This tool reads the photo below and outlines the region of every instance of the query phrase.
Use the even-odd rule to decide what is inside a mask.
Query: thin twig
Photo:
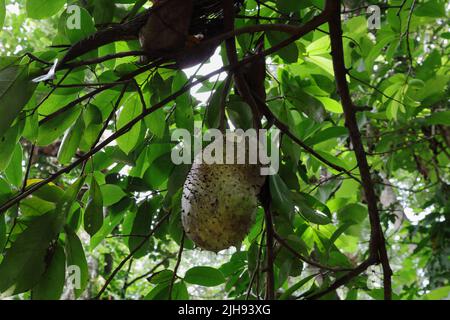
[[[274,244],[273,240],[275,235],[274,234],[272,216],[270,209],[270,205],[264,207],[264,209],[266,224],[266,233],[267,237],[266,242],[267,257],[266,274],[266,291],[265,300],[274,300],[275,296],[274,277],[274,259],[275,259],[273,250],[274,248]]]
[[[172,300],[172,293],[175,280],[177,276],[177,272],[181,262],[183,250],[184,250],[184,246],[185,234],[184,229],[182,235],[180,242],[179,252],[178,253],[176,265],[175,265],[172,277],[169,288],[168,300]]]
[[[153,236],[153,235],[161,226],[167,219],[170,215],[170,212],[163,216],[160,220],[145,238],[138,244],[136,248],[127,255],[125,259],[122,260],[106,281],[99,292],[98,293],[94,298],[95,300],[99,299],[106,289],[111,282],[127,261],[131,259],[136,252],[147,242],[149,238]]]

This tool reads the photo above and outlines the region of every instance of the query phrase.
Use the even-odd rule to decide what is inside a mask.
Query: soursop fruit
[[[265,179],[260,173],[259,166],[255,164],[211,164],[199,163],[197,156],[189,173],[183,188],[182,205],[182,223],[187,236],[198,246],[206,250],[217,252],[230,247],[239,245],[248,233],[254,222],[258,203],[258,195]]]

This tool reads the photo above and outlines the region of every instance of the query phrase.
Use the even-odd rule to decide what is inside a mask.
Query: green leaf
[[[162,270],[162,271],[155,274],[151,277],[150,282],[154,284],[158,284],[170,282],[172,280],[173,276],[173,271],[169,270]]]
[[[437,300],[448,299],[450,296],[450,286],[445,286],[443,287],[437,288],[422,296],[422,299],[425,300]]]
[[[95,235],[91,237],[90,241],[90,245],[89,249],[92,251],[93,250],[117,227],[122,220],[125,213],[125,211],[121,211],[121,212],[114,214],[109,214],[104,220],[104,222],[101,228]]]
[[[210,100],[208,105],[206,109],[205,116],[206,116],[205,123],[207,124],[208,128],[217,128],[219,127],[221,110],[220,109],[220,105],[223,98],[225,82],[221,82],[215,89]]]
[[[294,210],[294,206],[292,200],[290,196],[290,192],[288,188],[280,176],[278,175],[273,175],[269,176],[269,184],[271,197],[273,206],[276,211],[288,218],[289,222],[291,220]]]
[[[76,234],[70,227],[65,227],[66,237],[66,241],[65,250],[67,258],[68,278],[67,280],[74,290],[75,296],[77,298],[83,293],[88,283],[89,278],[88,267],[83,247],[80,240]]]
[[[419,17],[432,17],[437,18],[446,16],[446,10],[445,1],[426,1],[428,2],[418,4],[418,6],[415,10],[413,14]]]
[[[109,207],[117,203],[125,197],[126,195],[125,193],[119,186],[111,184],[100,185],[103,201],[103,206],[108,207]]]
[[[224,283],[225,279],[222,273],[217,269],[210,267],[202,266],[194,267],[188,270],[184,276],[184,280],[189,283],[208,287],[212,287],[217,286]]]
[[[90,14],[85,8],[80,7],[80,28],[72,26],[68,23],[67,24],[69,16],[66,11],[62,18],[64,25],[66,34],[69,39],[71,43],[75,43],[86,38],[90,35],[96,32],[95,24]]]
[[[0,215],[0,248],[4,248],[7,237],[7,233],[5,219],[4,215]]]
[[[23,152],[22,148],[20,144],[17,144],[15,148],[10,162],[8,166],[5,171],[6,176],[8,180],[10,183],[19,188],[22,184],[23,172],[22,162],[23,158]]]
[[[85,178],[84,176],[79,178],[69,187],[67,189],[57,203],[56,207],[56,211],[59,217],[60,222],[65,221],[68,216],[73,204],[74,203],[81,188],[84,182]]]
[[[65,281],[65,271],[66,259],[63,247],[58,243],[57,244],[52,254],[51,259],[48,263],[46,270],[36,286],[32,289],[32,300],[58,300],[61,296],[64,287]]]
[[[316,152],[322,156],[325,159],[331,163],[332,163],[340,167],[345,169],[349,169],[348,163],[345,162],[341,159],[328,152],[320,150],[316,150]]]
[[[165,181],[167,181],[170,174],[173,169],[174,165],[171,159],[171,153],[166,153],[156,159],[146,171],[143,178],[148,185],[157,190]]]
[[[442,111],[440,112],[436,112],[431,115],[425,119],[425,123],[431,125],[441,125],[450,126],[450,111]]]
[[[306,220],[319,225],[324,225],[332,223],[330,219],[327,215],[320,211],[316,209],[312,209],[312,208],[306,205],[301,203],[297,203],[300,209],[300,212]]]
[[[126,101],[124,106],[120,113],[119,117],[117,121],[117,128],[118,130],[125,126],[141,114],[143,109],[139,96],[137,94],[132,96]],[[121,150],[128,154],[135,148],[139,141],[141,130],[141,121],[133,126],[128,132],[117,139],[117,143]]]
[[[4,171],[8,166],[13,156],[14,151],[20,135],[20,130],[19,125],[15,125],[6,132],[0,139],[0,171]]]
[[[188,130],[192,133],[194,129],[194,116],[193,109],[191,105],[191,100],[188,92],[176,98],[175,121],[178,128],[183,128]],[[189,81],[183,71],[178,71],[174,78],[172,86],[172,91],[176,92],[183,88]]]
[[[352,203],[340,209],[337,213],[337,218],[341,224],[351,224],[351,226],[347,228],[344,232],[346,234],[355,236],[359,236],[362,228],[361,224],[365,221],[368,216],[368,210],[366,206],[359,203]]]
[[[242,100],[242,98],[236,95],[232,95],[229,97],[229,101],[227,105],[227,113],[230,120],[235,126],[236,128],[240,128],[246,130],[253,127],[252,112],[250,106]]]
[[[59,187],[52,183],[43,186],[39,189],[33,193],[33,197],[37,197],[41,199],[49,202],[58,203],[64,195],[64,191]],[[44,180],[40,179],[32,179],[27,181],[27,187],[29,187],[33,185],[42,181]]]
[[[20,209],[23,216],[38,216],[46,213],[56,208],[56,205],[54,203],[46,201],[34,196],[32,196],[25,199],[20,202]]]
[[[183,187],[184,183],[189,172],[191,166],[186,164],[183,164],[175,166],[169,178],[168,183],[168,188],[165,200],[168,201]]]
[[[52,144],[56,140],[63,135],[66,130],[77,120],[82,110],[76,107],[75,107],[55,116],[55,117],[46,122],[39,127],[37,143],[38,146],[46,146]]]
[[[150,115],[146,116],[144,120],[147,127],[150,131],[152,133],[157,137],[159,138],[163,138],[164,136],[166,125],[166,115],[163,109],[161,108],[151,113]]]
[[[184,281],[180,281],[176,283],[175,283],[172,291],[172,295],[171,296],[172,300],[189,300],[189,294],[186,285]]]
[[[144,201],[139,207],[136,214],[133,224],[131,232],[132,235],[140,235],[137,237],[130,237],[128,240],[128,244],[130,252],[134,251],[145,239],[139,236],[144,236],[150,232],[154,215],[155,215],[156,211],[161,200],[161,197],[156,197],[149,200]],[[134,253],[133,257],[138,259],[144,256],[149,252],[151,243],[150,238],[145,244],[141,246],[139,250]]]
[[[289,299],[292,295],[292,294],[298,290],[306,284],[312,279],[316,277],[318,275],[311,275],[301,280],[292,286],[283,293],[279,298],[279,300],[285,300]]]
[[[334,127],[327,128],[315,134],[311,137],[305,140],[304,142],[309,146],[313,146],[319,143],[335,138],[346,136],[348,135],[348,130],[344,127],[336,126],[332,126]]]
[[[327,250],[327,252],[329,252],[334,243],[342,234],[346,232],[348,228],[352,226],[354,224],[351,222],[347,222],[338,227],[332,235],[329,240],[329,244]]]
[[[61,10],[66,2],[66,0],[27,0],[26,7],[28,17],[35,19],[42,19],[50,17],[57,13],[60,9]]]
[[[0,0],[0,31],[2,30],[6,14],[6,7],[5,0]]]
[[[343,109],[341,103],[333,99],[326,97],[316,97],[323,105],[325,109],[331,112],[339,114],[343,113]]]
[[[58,160],[61,164],[65,165],[69,164],[76,153],[81,141],[83,135],[84,127],[84,122],[81,116],[70,129],[66,133],[63,139],[57,156]]]
[[[46,270],[46,266],[45,259],[50,242],[55,239],[60,230],[60,225],[58,222],[58,216],[53,212],[38,217],[31,221],[27,229],[20,234],[7,252],[0,266],[0,296],[6,297],[27,291],[34,287]]]
[[[289,12],[296,12],[300,10],[302,6],[302,5],[301,1],[283,0],[279,0],[275,3],[277,4],[277,8],[284,12],[288,13]]]
[[[98,231],[99,231],[103,224],[104,217],[103,216],[103,199],[101,190],[95,178],[92,178],[90,193],[89,199],[84,213],[84,227],[87,232],[92,236]]]
[[[149,292],[144,298],[144,300],[168,300],[169,298],[170,287],[170,283],[166,283],[158,285]],[[173,285],[171,297],[172,300],[189,300],[189,295],[184,281],[179,281]]]
[[[296,63],[298,59],[299,55],[299,50],[295,42],[283,48],[275,53],[278,55],[283,59],[285,63],[289,64],[290,63]],[[267,36],[269,43],[273,46],[277,45],[288,38],[288,36],[284,33],[270,31],[272,32],[267,32]]]
[[[29,70],[28,65],[22,66],[13,65],[0,69],[0,114],[2,115],[0,118],[0,137],[5,135],[17,117],[31,98],[36,88],[37,84],[30,81]]]

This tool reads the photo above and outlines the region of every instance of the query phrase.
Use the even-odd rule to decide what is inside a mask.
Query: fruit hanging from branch
[[[195,160],[184,185],[182,200],[182,223],[187,236],[199,247],[206,250],[217,252],[232,246],[239,246],[248,233],[255,220],[255,215],[258,204],[258,195],[265,181],[265,177],[260,175],[260,167],[256,164],[251,164],[247,161],[242,164],[217,164],[200,163],[201,154]],[[225,139],[226,143],[234,143],[236,151],[243,142],[233,142],[233,140]],[[226,154],[224,150],[224,163],[226,158]]]

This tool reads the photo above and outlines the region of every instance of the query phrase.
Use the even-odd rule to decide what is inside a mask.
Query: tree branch
[[[175,265],[169,289],[168,300],[172,300],[172,294],[174,283],[176,279],[177,275],[177,272],[181,262],[183,250],[184,248],[185,233],[183,230],[182,236],[180,242],[179,252],[178,253],[176,265]]]
[[[385,299],[391,299],[392,292],[391,285],[391,281],[392,271],[390,267],[386,249],[384,235],[381,226],[377,204],[378,200],[374,190],[374,185],[371,176],[370,169],[357,123],[355,109],[350,94],[348,84],[346,78],[347,70],[345,66],[342,38],[342,30],[340,14],[340,9],[341,1],[335,0],[327,0],[327,4],[332,8],[332,13],[329,22],[333,65],[337,87],[341,100],[344,111],[346,126],[348,128],[361,176],[362,184],[368,206],[369,217],[371,229],[371,239],[369,247],[370,256],[368,262],[380,261],[383,267],[384,279],[384,289]],[[360,274],[353,271],[354,276]],[[360,267],[368,264],[363,263]],[[342,281],[337,283],[341,285]]]

